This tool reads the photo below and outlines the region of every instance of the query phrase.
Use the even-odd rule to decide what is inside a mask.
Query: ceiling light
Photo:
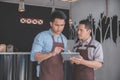
[[[24,12],[25,11],[25,7],[24,0],[20,0],[19,3],[18,11],[20,12]]]
[[[75,2],[79,0],[60,0],[62,1],[71,2]]]
[[[52,12],[56,11],[55,10],[55,0],[52,0]]]

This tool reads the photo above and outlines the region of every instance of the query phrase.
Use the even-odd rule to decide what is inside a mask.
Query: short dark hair
[[[62,19],[66,20],[66,16],[64,12],[59,10],[55,10],[55,11],[51,13],[50,20],[52,23],[55,19],[56,18]]]
[[[91,29],[92,31],[92,26],[90,21],[87,19],[83,20],[82,20],[78,23],[80,24],[84,24],[86,29]]]

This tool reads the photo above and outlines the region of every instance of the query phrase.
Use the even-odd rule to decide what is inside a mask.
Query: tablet
[[[70,60],[71,57],[79,57],[80,56],[79,52],[62,52],[61,54],[63,58],[63,60]]]

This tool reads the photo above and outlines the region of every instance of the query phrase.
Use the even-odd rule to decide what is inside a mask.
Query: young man
[[[78,40],[75,45],[74,47],[74,51],[79,52],[80,54],[80,56],[78,57],[73,57],[72,56],[71,61],[73,64],[73,79],[71,80],[94,80],[94,69],[96,68],[100,68],[102,66],[103,60],[103,54],[102,45],[97,41],[93,39],[90,35],[91,35],[92,27],[89,21],[87,20],[82,20],[81,22],[80,20],[77,31],[78,36]]]
[[[62,33],[63,30],[65,25],[66,15],[61,11],[54,11],[51,15],[50,25],[51,27],[49,30],[45,31],[42,32],[37,35],[34,40],[31,53],[31,60],[34,61],[38,61],[40,64],[40,80],[62,80],[64,79],[63,68],[63,61],[60,53],[62,52],[60,51],[63,51],[67,49],[67,40],[66,38]]]

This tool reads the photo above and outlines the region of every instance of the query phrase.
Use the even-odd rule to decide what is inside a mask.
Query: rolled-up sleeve
[[[43,36],[40,34],[38,34],[35,38],[32,45],[31,56],[30,54],[31,61],[35,61],[34,57],[37,52],[42,52],[43,42],[43,38],[42,40]]]

